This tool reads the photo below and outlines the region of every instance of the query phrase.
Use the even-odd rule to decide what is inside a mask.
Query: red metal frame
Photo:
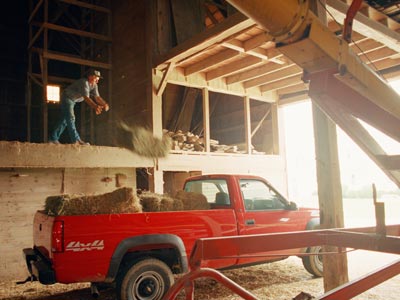
[[[351,42],[352,28],[354,18],[359,9],[360,8],[363,1],[361,0],[353,0],[347,12],[346,17],[344,21],[343,38],[349,43]]]
[[[190,263],[191,271],[178,280],[165,296],[163,300],[170,300],[175,299],[181,289],[185,288],[187,300],[194,300],[194,280],[201,277],[211,277],[229,288],[244,299],[251,300],[258,299],[254,296],[216,270],[200,268],[202,261],[222,259],[229,257],[235,257],[240,258],[244,256],[264,254],[267,258],[269,251],[304,248],[312,246],[325,245],[390,253],[400,254],[400,225],[392,225],[385,228],[388,236],[376,233],[376,227],[347,229],[334,229],[294,232],[270,234],[213,238],[205,238],[197,240],[190,257]],[[348,283],[318,298],[322,300],[342,300],[349,299],[400,273],[400,260],[391,264],[361,278]]]

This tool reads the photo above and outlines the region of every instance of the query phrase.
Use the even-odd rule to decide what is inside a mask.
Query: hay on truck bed
[[[181,200],[183,204],[184,210],[205,210],[210,209],[210,206],[208,202],[206,197],[203,194],[199,193],[192,192],[188,192],[181,190],[176,193],[175,198],[179,199]]]
[[[139,196],[142,207],[144,212],[148,212],[169,211],[177,211],[184,210],[183,204],[180,199],[175,199],[165,194],[159,194],[145,191],[147,192],[142,192]]]
[[[83,196],[63,195],[47,197],[45,203],[45,213],[49,215],[57,216],[105,214],[132,213],[143,212],[177,211],[190,210],[205,210],[210,208],[205,196],[199,193],[178,191],[175,197],[173,198],[165,194],[159,194],[148,192],[143,192],[138,195],[134,194],[132,188],[123,187],[112,192],[100,195]]]
[[[138,197],[133,194],[132,188],[123,187],[112,192],[100,195],[84,196],[60,195],[47,197],[45,203],[45,212],[49,215],[59,216],[64,215],[82,215],[122,213],[129,213],[142,212],[142,208]]]

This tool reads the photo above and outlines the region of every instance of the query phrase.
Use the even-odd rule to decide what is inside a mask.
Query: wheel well
[[[160,260],[167,264],[171,270],[174,274],[178,274],[183,272],[182,268],[182,264],[180,258],[178,250],[174,248],[165,248],[161,249],[154,249],[142,251],[136,251],[128,252],[123,256],[120,267],[120,271],[123,268],[128,265],[132,265],[137,262],[146,258],[155,258]]]

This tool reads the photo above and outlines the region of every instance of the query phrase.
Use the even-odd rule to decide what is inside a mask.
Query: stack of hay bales
[[[142,208],[138,197],[133,194],[132,188],[123,187],[112,192],[100,195],[86,196],[78,196],[64,195],[47,197],[45,204],[45,212],[49,215],[59,216],[60,215],[82,215],[86,214],[89,215],[98,214],[129,213],[142,212]]]
[[[49,215],[56,216],[107,214],[151,212],[176,211],[189,210],[205,210],[210,208],[206,197],[199,193],[178,191],[174,198],[167,195],[163,195],[149,192],[142,192],[138,195],[134,194],[132,188],[123,187],[112,192],[100,195],[86,196],[74,196],[68,195],[50,196],[46,198],[44,211]]]

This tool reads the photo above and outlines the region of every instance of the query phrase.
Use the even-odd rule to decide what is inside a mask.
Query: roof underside
[[[265,30],[254,22],[238,13],[224,19],[219,23],[191,39],[172,49],[167,55],[160,57],[156,63],[155,68],[164,74],[168,73],[166,80],[170,83],[196,87],[206,87],[214,91],[230,94],[243,95],[270,102],[287,100],[294,100],[307,97],[308,84],[302,81],[302,69],[281,53],[275,43],[271,41]],[[364,3],[354,21],[351,47],[367,65],[387,79],[397,77],[400,70],[400,56],[399,33],[400,27],[397,1],[368,1],[372,6]],[[339,36],[342,31],[342,24],[349,5],[345,1],[335,0],[327,0],[328,28]]]

